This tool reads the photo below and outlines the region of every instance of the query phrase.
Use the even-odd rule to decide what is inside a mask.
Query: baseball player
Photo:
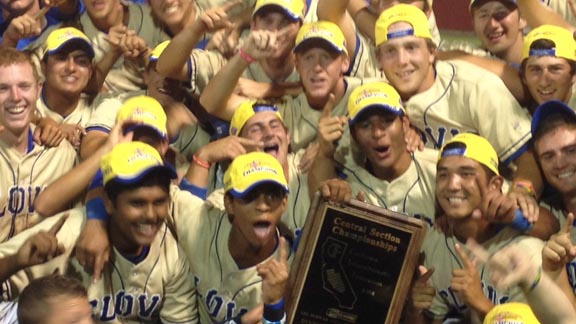
[[[284,253],[283,259],[289,258],[288,252],[279,244],[280,238],[277,225],[287,206],[288,185],[281,165],[272,155],[262,152],[254,152],[236,157],[224,175],[225,195],[224,199],[225,211],[212,207],[186,191],[180,191],[175,195],[172,213],[179,242],[190,260],[191,268],[198,293],[198,306],[201,322],[218,322],[240,318],[245,313],[262,302],[261,296],[262,282],[257,270],[260,266]]]
[[[498,174],[498,157],[494,149],[487,140],[477,135],[468,133],[457,135],[441,149],[437,165],[436,188],[436,197],[438,204],[437,214],[447,217],[449,230],[445,237],[423,247],[425,254],[425,267],[432,270],[425,270],[421,280],[425,283],[429,278],[429,283],[435,290],[430,308],[426,314],[430,315],[434,323],[440,323],[452,311],[467,322],[481,323],[485,315],[496,305],[514,301],[526,302],[521,288],[515,287],[500,289],[493,286],[489,280],[491,271],[485,266],[472,261],[462,246],[469,239],[474,239],[491,254],[508,245],[515,244],[529,255],[528,259],[537,267],[541,262],[540,252],[544,243],[537,238],[522,236],[520,232],[510,227],[503,228],[481,217],[473,217],[473,213],[488,196],[498,196],[506,198],[502,193],[503,178]],[[515,219],[516,206],[513,202],[505,206],[508,218]],[[411,309],[407,313],[421,320],[424,313]],[[418,300],[418,291],[412,291],[412,300]]]
[[[517,6],[516,1],[510,0],[471,0],[469,7],[470,13],[473,19],[473,23],[474,31],[479,39],[483,47],[493,55],[505,61],[518,67],[522,60],[522,48],[524,39],[524,35],[523,31],[526,26],[526,21],[522,18]]]
[[[157,151],[150,146],[141,142],[119,143],[101,162],[104,182],[106,213],[111,216],[108,228],[112,245],[113,261],[105,267],[101,281],[94,283],[91,274],[84,272],[76,260],[71,260],[68,268],[69,257],[84,223],[84,209],[76,209],[54,217],[42,224],[45,229],[63,217],[68,217],[57,235],[58,242],[65,247],[66,252],[46,263],[30,268],[10,279],[10,287],[21,290],[28,280],[52,273],[55,268],[79,277],[87,288],[93,316],[100,322],[124,322],[128,323],[157,322],[197,323],[196,293],[187,260],[165,222],[170,210],[170,182],[176,175],[173,169],[165,165]],[[0,247],[0,255],[10,254],[25,240],[37,230],[35,228],[11,240]],[[9,290],[4,292],[10,300],[17,291]]]
[[[363,153],[364,159],[358,162],[345,163],[342,167],[348,181],[353,189],[353,193],[363,192],[367,202],[399,212],[425,219],[431,224],[434,218],[435,199],[434,186],[436,169],[437,151],[427,148],[423,151],[408,152],[404,131],[410,128],[410,122],[402,105],[400,97],[394,88],[384,82],[373,82],[359,86],[352,92],[348,101],[348,119],[341,117],[331,117],[327,106],[319,123],[319,152],[309,176],[310,191],[314,191],[321,182],[337,176],[333,158],[337,148],[333,143],[341,143],[345,125],[349,124],[352,140],[350,146]]]
[[[345,38],[338,26],[330,22],[322,21],[303,25],[298,34],[295,47],[296,67],[302,81],[304,93],[278,104],[285,125],[291,132],[291,148],[295,151],[305,148],[313,141],[317,133],[317,124],[323,108],[331,93],[334,95],[336,104],[332,114],[336,116],[342,116],[346,114],[346,105],[348,96],[353,89],[362,83],[362,79],[342,76],[350,65],[345,44]],[[241,74],[251,62],[248,58],[239,54],[234,56],[209,84],[200,98],[201,102],[208,112],[224,120],[230,120],[236,107],[246,99],[232,93],[237,81]],[[260,38],[258,34],[252,33],[245,42],[241,51],[251,57],[260,57],[267,51],[273,51],[274,44],[268,42],[268,38]]]
[[[534,150],[543,173],[549,184],[558,191],[558,195],[544,201],[543,205],[550,209],[560,222],[562,230],[551,238],[543,252],[543,269],[564,289],[566,296],[576,306],[576,251],[573,246],[576,241],[576,231],[573,226],[575,210],[572,202],[574,197],[573,183],[574,169],[572,157],[574,153],[573,149],[576,144],[576,115],[573,109],[562,102],[553,100],[544,103],[536,109],[532,123],[532,131],[534,142]]]
[[[57,147],[47,148],[34,142],[33,136],[34,126],[30,124],[36,109],[36,104],[41,86],[29,56],[14,49],[7,48],[0,51],[0,122],[3,129],[0,136],[0,241],[4,241],[19,232],[40,222],[42,218],[37,214],[34,208],[34,200],[46,186],[72,168],[76,161],[76,154],[72,146],[66,141],[62,141]]]
[[[44,45],[45,53],[41,64],[42,72],[45,77],[41,95],[37,101],[38,116],[49,117],[57,122],[69,141],[77,148],[80,144],[81,136],[84,132],[84,128],[88,122],[94,107],[99,103],[96,98],[83,94],[90,80],[93,71],[92,60],[94,53],[89,39],[80,31],[72,27],[57,29],[51,32]]]
[[[484,137],[493,145],[504,165],[508,165],[513,162],[517,167],[511,192],[527,217],[533,222],[538,211],[536,201],[531,197],[541,192],[542,180],[533,157],[528,150],[530,117],[505,87],[500,79],[482,69],[468,63],[459,61],[443,61],[435,62],[435,48],[430,35],[425,15],[414,6],[404,5],[397,5],[383,12],[380,16],[376,26],[377,42],[380,66],[391,84],[401,96],[412,124],[425,133],[425,145],[437,149],[458,133],[470,132],[477,133]],[[553,233],[546,232],[546,226],[537,225],[538,231],[543,230],[541,237],[545,238]]]
[[[551,100],[559,100],[568,103],[569,106],[576,107],[576,98],[574,98],[572,89],[576,80],[576,44],[571,32],[561,27],[550,25],[543,25],[532,30],[526,37],[522,53],[521,77],[529,92],[532,100],[532,108],[545,102]]]

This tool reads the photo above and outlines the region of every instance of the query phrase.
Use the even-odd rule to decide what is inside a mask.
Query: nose
[[[76,63],[74,57],[69,56],[66,61],[66,69],[70,71],[75,71],[76,69]]]
[[[461,180],[458,174],[451,174],[448,179],[447,184],[447,188],[451,190],[459,190],[461,186]]]
[[[260,193],[258,197],[255,201],[255,205],[257,210],[261,211],[265,211],[269,209],[270,207],[270,202],[266,193]]]
[[[19,87],[17,85],[13,85],[15,86],[12,86],[10,94],[13,101],[20,101],[22,97],[21,91]]]
[[[376,124],[372,126],[372,137],[377,139],[382,137],[384,134],[384,130],[382,126],[381,128],[381,125]]]
[[[397,57],[398,55],[398,63],[403,65],[408,63],[409,61],[409,55],[407,51],[403,49],[400,49],[398,52]]]

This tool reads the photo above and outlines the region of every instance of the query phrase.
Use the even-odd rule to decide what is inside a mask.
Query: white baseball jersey
[[[349,182],[355,195],[359,192],[363,192],[367,202],[379,206],[389,209],[393,211],[428,220],[429,223],[434,220],[435,206],[435,190],[436,164],[438,155],[437,151],[430,149],[426,149],[423,151],[417,151],[412,154],[412,159],[409,168],[400,176],[390,182],[377,178],[368,171],[365,166],[362,166],[355,163],[344,165],[344,172],[347,176],[346,180]]]
[[[262,293],[261,279],[256,272],[256,266],[240,269],[230,254],[228,246],[231,225],[225,212],[217,208],[212,208],[199,198],[185,191],[179,191],[174,194],[172,215],[175,217],[174,222],[177,234],[178,240],[190,261],[191,269],[195,277],[195,281],[198,297],[198,310],[201,323],[221,322],[240,315],[262,303],[261,293]],[[279,250],[277,249],[269,258],[277,257]]]
[[[101,96],[99,95],[91,101],[89,95],[82,94],[76,107],[70,114],[63,116],[49,108],[41,95],[36,102],[36,108],[39,116],[44,117],[49,117],[58,123],[73,124],[79,125],[85,128],[93,112],[100,102]]]
[[[34,201],[45,187],[73,168],[77,160],[76,152],[69,142],[64,140],[59,146],[52,148],[46,148],[33,142],[32,128],[30,127],[28,137],[28,148],[26,154],[22,155],[14,149],[7,146],[4,142],[0,141],[0,242],[4,241],[25,229],[33,226],[42,221],[41,217],[34,211]]]
[[[127,100],[132,97],[147,94],[142,90],[137,91],[127,92],[125,94],[119,95],[106,95],[94,110],[86,126],[86,130],[98,130],[107,133],[109,133],[116,123],[117,115],[123,104]]]
[[[217,51],[209,51],[198,49],[193,49],[188,60],[187,64],[189,75],[191,91],[197,96],[199,97],[209,82],[228,61]]]
[[[576,17],[574,13],[570,8],[569,1],[565,0],[540,0],[542,2],[557,13],[569,23],[573,26],[576,26]]]
[[[291,138],[291,148],[295,152],[308,146],[308,144],[315,140],[317,136],[319,119],[322,115],[322,109],[318,110],[311,108],[304,92],[301,94],[294,98],[290,98],[286,101],[279,104],[278,106],[283,118],[284,124],[290,132]],[[350,93],[357,87],[367,81],[356,78],[345,78],[346,85],[346,91],[343,97],[335,106],[332,111],[332,116],[346,116],[348,113],[347,106]]]
[[[436,271],[432,274],[431,282],[436,291],[430,311],[435,318],[442,319],[450,312],[456,313],[466,319],[465,323],[483,323],[475,316],[471,316],[469,307],[459,298],[458,294],[451,289],[452,269],[463,269],[463,263],[453,246],[457,243],[465,245],[454,237],[448,237],[441,235],[439,240],[431,241],[435,244],[425,244],[423,248],[426,257],[425,264],[426,268],[434,267]],[[539,265],[541,264],[541,252],[544,242],[539,239],[522,235],[517,231],[505,226],[499,233],[481,245],[491,254],[511,244],[517,244],[533,263]],[[490,281],[490,270],[485,264],[479,264],[476,269],[481,278],[484,295],[495,305],[511,302],[527,302],[521,288],[515,286],[505,290],[497,290]]]
[[[126,2],[129,14],[127,29],[136,31],[138,36],[144,39],[148,47],[152,48],[170,38],[153,21],[149,6]],[[113,68],[107,75],[103,87],[111,92],[122,92],[138,90],[145,88],[142,75],[143,69],[133,65],[129,60],[125,63],[122,56],[115,64]],[[110,45],[106,39],[106,34],[97,29],[90,19],[86,11],[80,17],[80,23],[85,34],[91,40],[95,53],[94,61],[99,61],[106,52],[110,51]]]
[[[470,132],[476,133],[485,138],[493,145],[499,157],[505,164],[516,158],[518,153],[522,152],[531,137],[530,129],[531,125],[531,118],[527,110],[522,108],[505,86],[501,79],[481,68],[469,63],[460,61],[437,61],[436,66],[436,77],[433,86],[429,89],[413,96],[404,104],[412,124],[424,132],[426,136],[425,143],[427,147],[438,149],[446,142],[459,133]]]
[[[75,259],[70,259],[70,255],[83,226],[85,217],[83,208],[78,208],[52,217],[31,230],[23,232],[12,240],[0,245],[0,256],[14,254],[24,241],[40,230],[48,230],[64,215],[68,214],[68,218],[57,235],[58,241],[66,247],[66,253],[45,264],[34,266],[18,273],[9,280],[13,290],[4,292],[5,297],[12,298],[25,287],[30,280],[52,273],[55,269],[81,279],[87,289],[94,318],[103,323],[181,323],[197,323],[196,293],[187,260],[166,224],[160,229],[150,247],[137,260],[125,257],[114,248],[111,257],[112,261],[105,266],[101,280],[94,284],[92,275],[85,272]]]

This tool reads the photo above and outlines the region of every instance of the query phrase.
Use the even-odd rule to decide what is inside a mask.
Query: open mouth
[[[259,221],[255,223],[254,224],[254,232],[257,237],[261,239],[265,239],[269,236],[272,231],[272,223],[268,221]]]
[[[379,157],[384,157],[389,154],[390,150],[390,146],[378,146],[374,148],[374,150]]]
[[[263,150],[267,153],[276,156],[278,153],[279,149],[279,145],[277,144],[270,144],[272,145],[268,145],[264,146]]]

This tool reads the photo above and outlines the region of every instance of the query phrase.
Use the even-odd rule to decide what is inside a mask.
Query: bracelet
[[[265,324],[282,324],[286,323],[286,315],[285,312],[281,320],[277,321],[270,321],[263,317],[262,319],[262,323]]]
[[[199,158],[196,154],[193,154],[192,158],[194,163],[206,169],[210,169],[211,167],[211,163],[209,163],[209,162]]]
[[[513,185],[514,188],[517,188],[522,190],[528,194],[535,198],[536,197],[536,193],[534,189],[533,184],[529,181],[515,181]]]
[[[247,63],[250,64],[256,61],[256,59],[244,51],[242,47],[240,47],[238,51],[238,53],[243,60]]]
[[[537,287],[541,280],[542,276],[542,270],[543,272],[541,265],[538,270],[538,272],[534,280],[528,290],[528,292],[531,292]]]
[[[284,308],[284,299],[281,299],[280,301],[275,304],[265,304],[264,306],[263,317],[265,319],[269,322],[275,323],[282,320],[282,319],[285,315]]]

